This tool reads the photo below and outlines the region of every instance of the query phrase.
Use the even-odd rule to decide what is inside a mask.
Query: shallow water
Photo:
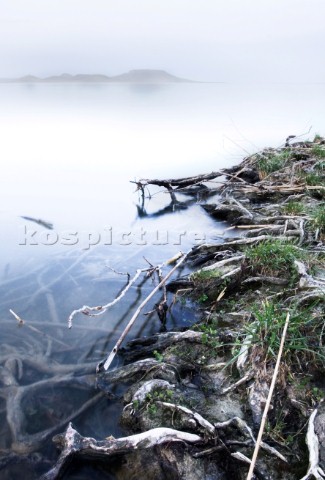
[[[54,364],[68,367],[58,375],[59,383],[27,394],[21,405],[26,417],[22,432],[31,434],[60,425],[67,416],[99,393],[94,389],[59,384],[60,379],[77,364],[96,363],[104,358],[113,346],[139,302],[152,288],[152,280],[141,280],[123,300],[101,317],[94,318],[78,315],[71,330],[67,330],[67,317],[72,310],[81,306],[102,304],[114,298],[125,284],[125,277],[115,274],[109,268],[132,273],[147,266],[144,257],[154,264],[160,263],[180,250],[186,251],[199,241],[218,238],[225,226],[213,221],[196,203],[176,212],[168,211],[169,196],[156,190],[143,209],[131,180],[144,177],[176,177],[202,173],[228,166],[266,145],[280,146],[289,134],[302,134],[314,126],[313,134],[324,124],[325,85],[265,85],[183,84],[158,87],[117,85],[0,85],[0,152],[2,160],[0,218],[1,230],[0,281],[0,310],[1,332],[0,357],[3,376],[8,384],[15,379],[20,386],[29,386],[54,376],[40,365]],[[82,434],[101,438],[123,434],[116,420],[123,403],[104,398],[72,421]],[[32,454],[39,455],[29,467],[26,460],[2,469],[0,478],[16,478],[23,470],[32,479],[48,468],[57,455],[49,436]],[[6,415],[6,402],[10,385],[0,389],[1,449],[7,449],[2,458],[9,458],[13,437]],[[176,303],[168,319],[167,329],[179,328],[196,321],[190,305]],[[139,317],[128,339],[155,333],[160,329],[159,319],[152,315]],[[90,472],[91,467],[81,466],[68,478],[109,478],[102,472]],[[31,217],[53,223],[53,230],[20,217]],[[8,309],[12,309],[26,321],[20,328]],[[14,377],[8,380],[8,370]]]

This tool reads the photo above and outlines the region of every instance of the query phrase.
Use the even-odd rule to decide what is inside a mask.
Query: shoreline
[[[227,178],[218,190],[218,203],[201,205],[212,217],[227,221],[239,236],[224,239],[223,243],[205,244],[193,248],[187,259],[194,272],[167,284],[167,290],[173,293],[172,302],[191,300],[201,314],[202,320],[187,330],[162,333],[132,341],[122,350],[125,366],[105,371],[98,369],[97,382],[99,389],[108,394],[116,383],[128,385],[123,397],[123,408],[120,423],[130,436],[119,439],[109,438],[101,441],[83,437],[70,425],[64,434],[55,437],[55,443],[63,450],[57,464],[41,478],[48,480],[58,478],[72,456],[89,459],[98,458],[105,461],[116,478],[132,478],[145,470],[147,479],[245,479],[254,448],[272,378],[275,373],[275,363],[285,323],[289,316],[289,327],[264,432],[255,472],[258,478],[299,480],[308,471],[308,456],[313,468],[324,467],[325,451],[321,443],[325,439],[322,400],[325,395],[325,385],[322,380],[325,367],[324,340],[325,240],[325,140],[317,136],[313,142],[295,142],[289,138],[285,147],[278,149],[266,149],[245,159],[238,165],[222,172]],[[201,198],[216,194],[216,189],[207,189],[203,179],[192,178],[160,181],[177,204],[177,191]],[[315,440],[305,441],[308,426],[319,432],[319,464],[312,465]],[[138,182],[141,189],[157,182],[146,180]]]

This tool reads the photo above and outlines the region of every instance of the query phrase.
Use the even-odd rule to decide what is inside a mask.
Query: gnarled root
[[[204,440],[198,435],[167,428],[156,428],[146,432],[116,439],[111,438],[101,441],[97,441],[93,438],[81,436],[73,427],[70,423],[65,433],[54,437],[54,441],[59,447],[63,448],[62,452],[55,466],[48,472],[42,476],[40,480],[55,480],[61,478],[73,457],[77,455],[89,458],[108,458],[117,454],[124,454],[135,450],[151,448],[164,443],[176,442],[199,443]]]

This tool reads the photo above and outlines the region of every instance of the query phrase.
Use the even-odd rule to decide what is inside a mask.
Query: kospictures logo
[[[19,240],[18,244],[22,246],[37,246],[41,245],[46,246],[60,245],[67,246],[73,246],[77,245],[86,250],[90,249],[92,246],[101,245],[107,246],[114,245],[126,246],[133,245],[155,245],[159,246],[166,245],[181,245],[185,242],[188,244],[197,245],[203,243],[215,233],[216,235],[221,232],[209,232],[208,236],[205,232],[189,231],[162,230],[158,229],[154,230],[145,230],[142,228],[132,230],[126,229],[116,229],[111,226],[105,227],[99,231],[91,230],[65,230],[60,232],[50,229],[44,229],[32,228],[24,224],[19,233]]]

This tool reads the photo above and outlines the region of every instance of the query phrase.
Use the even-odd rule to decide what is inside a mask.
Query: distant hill
[[[132,70],[127,73],[111,77],[99,74],[80,74],[76,75],[64,74],[56,76],[52,76],[45,78],[41,78],[29,75],[16,79],[4,79],[0,80],[3,83],[120,83],[153,84],[180,83],[198,83],[190,80],[177,77],[163,70],[138,69],[140,70]]]
[[[188,83],[188,82],[192,83],[192,81],[187,79],[180,78],[170,74],[163,70],[149,70],[143,69],[141,70],[132,70],[127,73],[122,74],[114,77],[111,77],[111,81],[117,82],[142,83],[150,83],[154,84],[161,83],[179,83],[183,82]]]
[[[84,83],[89,82],[98,83],[102,82],[109,83],[111,78],[105,75],[95,74],[94,75],[90,74],[81,74],[75,75],[65,74],[60,75],[48,77],[40,80],[44,83],[76,83],[80,82]]]
[[[41,80],[41,79],[35,76],[29,75],[25,76],[20,79],[17,79],[17,81],[20,80],[18,81],[25,82],[40,82]],[[15,81],[14,79],[13,81]]]

